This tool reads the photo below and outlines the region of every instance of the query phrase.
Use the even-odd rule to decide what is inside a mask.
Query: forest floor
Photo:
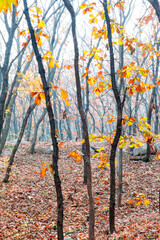
[[[21,144],[20,149],[15,158],[15,162],[12,169],[9,183],[2,183],[7,165],[8,157],[0,157],[0,239],[5,240],[15,240],[13,239],[30,240],[48,240],[57,239],[56,234],[56,218],[57,212],[56,195],[54,185],[53,177],[49,171],[47,171],[45,177],[41,177],[40,172],[44,167],[41,166],[45,163],[49,164],[52,160],[51,154],[43,154],[38,151],[40,146],[50,147],[51,143],[42,143],[38,142],[36,146],[36,153],[32,155],[28,153],[30,143]],[[141,161],[130,161],[127,152],[123,158],[123,184],[122,207],[116,209],[116,233],[109,235],[109,215],[108,211],[109,201],[109,167],[102,170],[98,167],[100,163],[97,158],[91,158],[93,177],[93,189],[95,204],[95,240],[112,239],[119,240],[117,239],[130,240],[135,239],[139,240],[152,239],[160,239],[160,227],[159,198],[158,194],[159,188],[160,161],[155,159],[153,155],[152,161],[148,163]],[[64,200],[64,234],[71,239],[84,240],[88,240],[88,200],[86,187],[83,183],[83,161],[78,162],[68,155],[70,151],[80,150],[81,146],[80,142],[69,141],[64,143],[60,149],[59,158],[59,168]],[[150,205],[145,205],[148,201],[143,201],[144,197],[150,201]],[[135,197],[139,194],[141,201]],[[9,142],[8,145],[13,145]]]

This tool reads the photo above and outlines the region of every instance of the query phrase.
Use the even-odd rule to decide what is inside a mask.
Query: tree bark
[[[94,233],[95,216],[94,209],[94,203],[92,191],[92,178],[90,160],[90,146],[89,142],[88,129],[86,115],[83,109],[81,91],[81,87],[79,71],[79,54],[78,43],[76,33],[76,24],[75,13],[73,8],[69,1],[70,0],[63,0],[64,3],[71,16],[72,22],[72,32],[74,47],[74,51],[75,55],[74,60],[74,65],[76,82],[77,96],[78,108],[81,118],[83,130],[83,134],[85,141],[85,160],[87,175],[87,188],[89,199],[89,239],[91,240],[95,240]]]
[[[21,142],[25,129],[28,119],[31,113],[34,109],[36,106],[36,104],[32,104],[28,109],[23,120],[23,121],[20,133],[19,134],[17,141],[12,151],[12,153],[10,157],[8,166],[6,172],[5,176],[3,180],[4,183],[7,183],[9,179],[9,175],[11,171],[11,168],[13,164],[15,155],[19,146],[19,145]]]
[[[37,137],[38,129],[40,124],[44,118],[47,112],[47,109],[45,108],[42,113],[35,126],[34,130],[34,134],[33,135],[31,147],[29,151],[32,155],[34,153],[35,145]]]
[[[8,33],[9,36],[8,39],[6,46],[5,56],[4,58],[4,62],[3,66],[1,70],[3,82],[2,85],[2,89],[0,97],[0,142],[1,144],[2,130],[4,122],[5,108],[5,104],[7,96],[8,88],[8,73],[9,69],[8,69],[11,52],[12,45],[15,31],[17,27],[16,20],[15,21],[16,13],[16,8],[17,7],[13,6],[12,19],[12,23],[10,31]]]
[[[110,64],[111,78],[112,88],[116,102],[117,108],[117,120],[116,133],[113,142],[111,146],[110,163],[110,198],[109,217],[110,231],[112,234],[115,230],[115,160],[116,150],[119,139],[121,135],[122,125],[122,111],[125,98],[125,94],[124,96],[123,103],[121,102],[120,95],[118,91],[118,89],[115,77],[115,69],[114,56],[112,40],[112,35],[111,31],[110,18],[108,12],[107,5],[107,1],[105,0],[103,2],[104,11],[106,20],[108,36],[109,45],[110,59]]]
[[[54,174],[54,179],[57,197],[58,214],[57,219],[57,230],[58,240],[62,240],[64,239],[63,232],[63,197],[62,193],[60,177],[59,178],[58,161],[58,155],[59,151],[58,144],[56,136],[55,120],[49,94],[49,89],[46,78],[44,66],[43,65],[41,56],[39,52],[37,44],[33,27],[32,27],[28,9],[27,2],[26,0],[23,0],[24,7],[24,11],[29,30],[31,37],[32,44],[36,58],[38,65],[39,72],[43,84],[43,88],[45,93],[46,105],[49,118],[50,125],[51,131],[51,136],[53,148],[52,163]]]

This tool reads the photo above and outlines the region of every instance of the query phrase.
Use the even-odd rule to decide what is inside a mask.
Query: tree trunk
[[[90,240],[94,240],[95,239],[94,234],[95,214],[94,213],[94,203],[92,191],[92,178],[90,160],[90,147],[88,134],[88,130],[87,121],[85,113],[83,109],[81,91],[81,87],[79,71],[79,54],[78,43],[76,33],[76,24],[75,13],[73,8],[69,1],[70,0],[63,0],[63,1],[71,16],[72,22],[72,31],[74,47],[74,54],[75,52],[74,62],[75,74],[76,82],[77,96],[78,108],[81,118],[83,129],[83,134],[85,141],[85,153],[86,161],[87,181],[87,188],[89,199],[89,238]]]
[[[12,19],[11,23],[12,21],[11,27],[9,33],[8,41],[7,41],[5,54],[3,67],[2,68],[2,76],[3,80],[2,89],[0,97],[0,144],[1,142],[2,134],[2,130],[4,122],[5,109],[5,105],[7,96],[8,88],[8,73],[9,69],[8,69],[11,52],[12,45],[15,31],[17,27],[16,20],[16,8],[17,7],[13,6]]]
[[[119,164],[118,169],[118,187],[117,202],[117,206],[119,207],[121,206],[122,192],[122,186],[123,180],[122,182],[123,171],[122,166],[123,168],[122,162],[122,158],[123,150],[121,149],[119,149],[118,156],[119,154],[118,159],[118,166]]]
[[[36,104],[32,104],[28,109],[23,120],[23,121],[20,133],[19,134],[17,141],[12,151],[12,153],[10,157],[8,166],[6,172],[3,182],[6,183],[7,183],[9,179],[9,175],[11,170],[11,168],[13,164],[15,155],[19,146],[19,145],[21,142],[25,129],[28,119],[31,113],[34,109],[36,106]]]
[[[31,147],[29,151],[32,155],[34,153],[35,145],[37,137],[38,129],[40,124],[44,118],[47,112],[47,109],[45,108],[42,113],[35,126],[34,130],[34,134],[33,135]]]
[[[43,85],[44,93],[45,91],[46,106],[49,118],[50,125],[51,131],[51,136],[53,148],[52,163],[54,174],[54,179],[57,197],[58,214],[57,219],[57,230],[58,240],[62,240],[64,239],[63,234],[63,197],[62,193],[60,177],[59,178],[58,161],[58,155],[59,151],[58,144],[56,136],[55,120],[49,94],[49,89],[46,78],[45,74],[45,70],[43,65],[41,56],[39,52],[35,36],[34,30],[31,24],[31,21],[29,15],[28,8],[26,0],[23,0],[24,6],[24,11],[29,30],[31,37],[32,44],[36,58],[38,64],[39,74],[40,74]]]
[[[121,103],[120,95],[118,91],[118,89],[115,77],[115,70],[114,57],[112,40],[112,36],[111,29],[110,20],[107,7],[107,1],[104,0],[103,3],[104,10],[107,27],[108,39],[109,43],[110,59],[110,64],[111,78],[112,88],[116,101],[117,111],[118,109],[117,116],[117,120],[116,133],[113,142],[111,146],[110,163],[110,198],[109,217],[110,231],[112,234],[115,230],[115,160],[116,150],[119,139],[121,135],[122,125],[122,112],[123,106],[125,99],[125,94],[123,100]]]

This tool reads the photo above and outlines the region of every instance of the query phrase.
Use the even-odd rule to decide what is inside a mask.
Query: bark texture
[[[82,98],[81,91],[81,87],[79,69],[79,54],[78,43],[76,33],[76,21],[74,9],[68,0],[63,0],[64,3],[71,16],[72,22],[72,32],[74,47],[74,51],[75,55],[74,60],[74,65],[76,82],[77,96],[78,108],[81,118],[83,131],[83,135],[85,140],[85,160],[87,176],[87,188],[89,199],[89,239],[91,240],[95,240],[94,233],[95,216],[94,209],[94,203],[92,191],[92,178],[90,160],[90,147],[88,133],[88,129],[86,115],[83,109]]]
[[[109,46],[110,58],[110,66],[111,76],[112,88],[116,102],[117,110],[117,120],[116,133],[113,142],[111,146],[110,163],[110,198],[109,217],[110,231],[112,234],[115,230],[115,160],[116,150],[119,139],[121,135],[122,127],[122,112],[124,101],[124,99],[122,104],[120,97],[120,96],[116,82],[115,73],[114,53],[113,50],[112,37],[110,21],[110,18],[108,12],[107,5],[107,1],[104,0],[103,3],[104,11],[106,20],[108,37]]]
[[[12,151],[12,153],[10,157],[8,166],[6,172],[5,176],[3,180],[4,183],[7,183],[9,179],[9,175],[11,171],[11,168],[14,162],[14,158],[20,143],[21,143],[21,139],[22,140],[25,129],[25,128],[27,124],[28,119],[31,113],[34,109],[36,106],[36,104],[32,104],[28,109],[23,120],[23,121],[20,133],[19,134],[17,141]]]
[[[44,93],[45,91],[46,106],[49,118],[50,125],[51,131],[51,136],[53,148],[52,163],[54,174],[54,179],[56,191],[57,199],[58,212],[57,221],[57,230],[58,240],[62,240],[64,239],[63,232],[63,197],[62,193],[60,177],[59,178],[58,161],[58,155],[59,151],[57,139],[56,137],[55,120],[49,94],[49,89],[46,78],[44,66],[43,65],[41,56],[39,52],[37,44],[33,27],[32,27],[27,4],[26,0],[23,0],[24,6],[24,11],[29,30],[31,37],[32,44],[36,58],[38,65],[39,74],[40,74],[43,85]]]

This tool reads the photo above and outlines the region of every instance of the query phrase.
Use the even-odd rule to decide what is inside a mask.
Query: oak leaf
[[[43,177],[46,175],[46,172],[48,168],[46,166],[41,172],[40,174],[42,178]]]

